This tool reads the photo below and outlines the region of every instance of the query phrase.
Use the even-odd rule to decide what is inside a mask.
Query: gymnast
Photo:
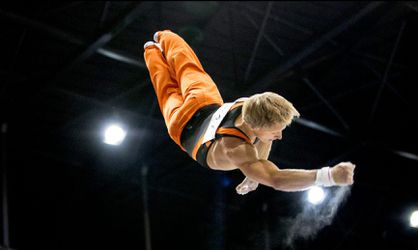
[[[282,139],[283,130],[290,125],[293,119],[299,117],[299,113],[290,102],[278,94],[271,92],[258,93],[248,97],[241,98],[225,104],[215,83],[203,68],[199,60],[190,46],[177,34],[169,30],[162,30],[155,33],[152,40],[144,44],[144,57],[149,73],[169,135],[176,144],[192,158],[201,165],[210,169],[227,171],[238,169],[245,175],[244,179],[236,188],[237,194],[245,194],[256,189],[259,183],[283,191],[302,191],[316,185],[321,186],[339,186],[352,185],[355,165],[350,162],[342,162],[331,167],[328,166],[313,170],[293,169],[282,169],[268,159],[273,141]]]

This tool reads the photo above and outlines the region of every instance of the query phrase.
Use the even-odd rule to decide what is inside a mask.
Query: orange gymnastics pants
[[[171,138],[185,151],[180,141],[181,133],[186,124],[192,117],[196,111],[205,106],[212,104],[223,105],[223,100],[214,82],[211,78],[205,71],[191,47],[179,36],[169,30],[158,31],[158,40],[162,48],[163,52],[156,46],[150,46],[145,49],[144,56],[153,86],[156,93],[160,109],[163,115],[168,132]]]

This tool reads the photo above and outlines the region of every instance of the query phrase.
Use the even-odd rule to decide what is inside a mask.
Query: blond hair
[[[253,128],[260,128],[269,127],[273,126],[278,123],[289,125],[292,121],[294,117],[298,117],[301,115],[299,113],[290,102],[283,97],[275,93],[271,92],[264,92],[264,93],[252,95],[249,99],[245,100],[243,106],[242,110],[242,114],[243,120]]]

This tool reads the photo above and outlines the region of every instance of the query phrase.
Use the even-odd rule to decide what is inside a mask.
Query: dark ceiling
[[[363,247],[382,249],[418,249],[418,230],[408,227],[408,213],[418,206],[417,94],[418,2],[330,2],[326,1],[282,2],[40,2],[0,3],[1,46],[0,69],[1,89],[2,165],[7,171],[8,221],[3,217],[2,243],[18,250],[111,249],[240,249],[356,249]],[[261,186],[256,191],[240,197],[233,188],[244,178],[239,171],[221,172],[202,168],[177,147],[168,137],[143,58],[143,45],[155,31],[169,29],[181,35],[188,41],[219,88],[225,101],[266,91],[274,91],[288,98],[301,113],[301,117],[285,130],[283,140],[273,145],[270,159],[282,168],[313,169],[343,161],[352,161],[357,165],[354,183],[346,200],[327,223],[310,231],[322,217],[317,212],[320,207],[309,207],[304,200],[305,192],[285,193]],[[101,140],[104,125],[115,118],[128,126],[128,136],[120,147],[105,145]],[[286,243],[292,229],[299,235],[290,245]],[[328,188],[329,197],[338,196],[339,188]]]

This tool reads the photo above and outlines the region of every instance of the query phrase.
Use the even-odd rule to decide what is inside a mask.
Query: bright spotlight
[[[123,129],[118,125],[111,125],[107,127],[105,131],[104,138],[103,142],[107,144],[114,145],[120,145],[124,139],[126,135],[126,131]]]
[[[308,192],[308,196],[307,198],[309,202],[315,205],[320,203],[324,200],[325,196],[325,192],[324,191],[321,187],[315,186],[314,186],[310,188]]]
[[[410,226],[416,228],[418,228],[418,210],[417,210],[413,212],[410,217]]]

